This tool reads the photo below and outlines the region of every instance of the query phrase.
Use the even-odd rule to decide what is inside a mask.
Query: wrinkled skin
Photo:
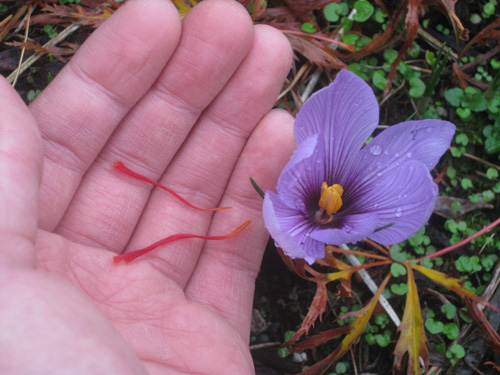
[[[265,189],[272,189],[293,148],[292,119],[285,111],[270,111],[291,63],[292,52],[284,35],[268,26],[254,26],[244,8],[230,0],[208,0],[191,10],[181,23],[174,5],[163,0],[132,0],[121,8],[89,38],[66,67],[28,109],[7,82],[0,78],[0,357],[0,374],[121,374],[254,374],[254,369],[248,348],[250,317],[254,284],[267,238],[261,217],[262,200],[247,181],[250,175]],[[173,243],[127,265],[112,263],[113,255],[143,247],[171,234],[226,235],[247,220],[252,220],[250,227],[236,237],[221,242],[191,239]],[[122,160],[129,168],[162,182],[195,205],[203,207],[232,206],[231,210],[212,213],[193,210],[163,191],[118,172],[110,167],[115,160]]]

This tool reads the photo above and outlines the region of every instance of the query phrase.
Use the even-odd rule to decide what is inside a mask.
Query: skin
[[[208,0],[193,8],[182,22],[173,4],[162,0],[132,0],[95,31],[45,91],[27,108],[7,82],[0,78],[0,280],[0,374],[174,374],[254,374],[254,370],[248,346],[254,283],[268,236],[261,217],[262,201],[247,180],[251,175],[263,189],[272,189],[293,148],[293,118],[285,112],[271,109],[290,66],[293,54],[285,37],[275,29],[261,25],[253,26],[245,9],[232,0]],[[253,223],[237,237],[222,241],[186,240],[172,243],[129,264],[113,264],[113,255],[141,248],[169,235],[183,233],[218,236],[228,234],[248,219]],[[112,162],[122,160],[128,167],[168,186],[193,204],[205,208],[231,205],[230,211],[202,212],[189,208],[165,192],[112,169]]]

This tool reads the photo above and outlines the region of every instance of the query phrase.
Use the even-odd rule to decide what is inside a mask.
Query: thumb
[[[0,267],[10,267],[14,266],[29,267],[34,264],[34,246],[37,230],[39,189],[42,166],[42,148],[41,137],[35,121],[29,110],[15,91],[5,79],[0,76],[0,215]]]

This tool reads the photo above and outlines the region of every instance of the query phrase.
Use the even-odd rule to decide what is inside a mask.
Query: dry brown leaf
[[[434,212],[440,216],[449,219],[456,219],[462,216],[471,211],[479,209],[491,209],[495,207],[493,205],[488,203],[481,200],[477,203],[473,203],[469,200],[460,198],[443,196],[439,196],[436,201]],[[451,208],[451,204],[454,202],[459,202],[461,206],[460,211],[453,211]]]

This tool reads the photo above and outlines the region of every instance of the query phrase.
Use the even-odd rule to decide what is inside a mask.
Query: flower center
[[[342,205],[342,201],[341,197],[343,193],[343,189],[341,185],[337,184],[331,185],[333,186],[328,186],[326,182],[323,182],[321,189],[321,196],[318,204],[320,209],[316,212],[315,219],[321,224],[327,224],[333,221],[333,214],[339,210]]]

